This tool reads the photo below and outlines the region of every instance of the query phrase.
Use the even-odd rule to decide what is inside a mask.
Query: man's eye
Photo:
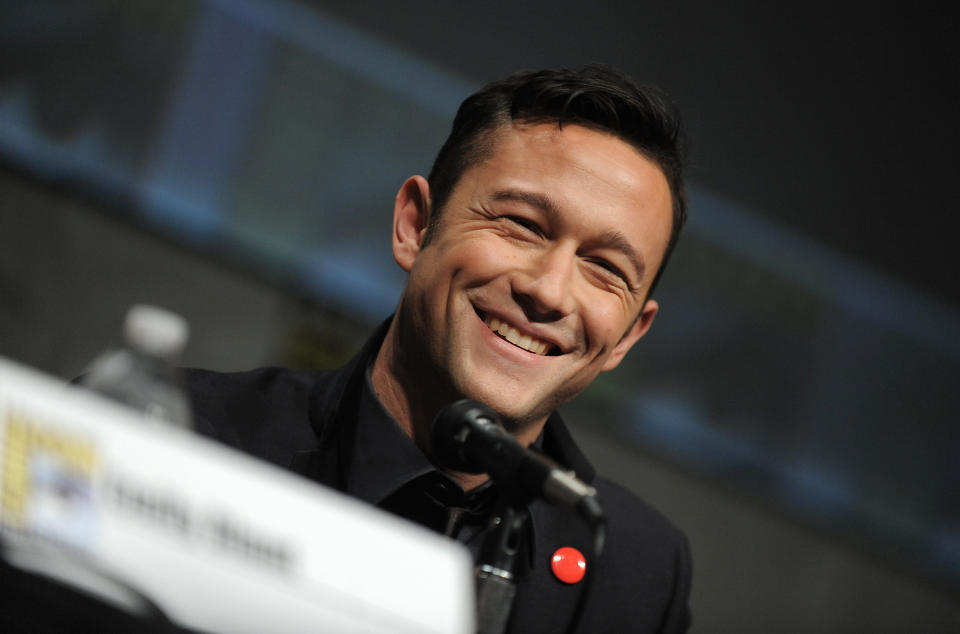
[[[543,232],[538,224],[526,218],[514,216],[507,216],[506,218],[512,222],[538,235],[542,235]]]
[[[621,269],[606,260],[600,259],[594,259],[593,263],[608,273],[613,275],[620,279],[629,286],[629,281]]]

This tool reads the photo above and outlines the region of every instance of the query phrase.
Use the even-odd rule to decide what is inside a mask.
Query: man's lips
[[[520,348],[539,356],[560,354],[559,349],[552,343],[528,334],[522,333],[514,326],[496,317],[477,311],[479,315],[489,329],[507,341]]]

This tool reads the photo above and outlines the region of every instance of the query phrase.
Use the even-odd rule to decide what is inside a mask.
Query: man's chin
[[[498,413],[505,429],[513,434],[517,434],[542,424],[552,412],[554,408],[543,403],[529,403],[502,393],[492,393],[474,392],[474,395],[464,397],[484,403]]]
[[[558,390],[556,385],[547,384],[526,378],[504,376],[502,369],[495,369],[478,365],[462,367],[462,371],[454,374],[458,379],[455,384],[461,398],[467,398],[484,403],[499,414],[506,429],[514,434],[529,430],[533,427],[541,426],[549,416],[562,402],[557,397],[565,393],[565,390]]]

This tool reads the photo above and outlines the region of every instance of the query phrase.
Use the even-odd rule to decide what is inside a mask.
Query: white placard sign
[[[175,623],[210,632],[376,632],[466,634],[474,632],[472,564],[468,552],[456,543],[362,503],[187,432],[154,423],[104,399],[0,357],[0,528],[11,553],[30,553],[38,543],[54,552],[45,559],[63,562],[61,578],[79,566],[97,573],[82,575],[88,582],[99,577],[150,600]]]

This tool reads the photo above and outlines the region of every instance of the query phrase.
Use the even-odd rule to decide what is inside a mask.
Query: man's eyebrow
[[[540,194],[519,190],[509,189],[507,190],[498,190],[493,193],[493,199],[496,201],[510,201],[521,202],[540,209],[553,217],[559,217],[561,214],[554,204],[545,196]]]
[[[623,254],[629,261],[635,270],[638,281],[642,280],[645,269],[645,263],[643,258],[633,247],[622,232],[615,230],[611,230],[590,241],[601,247],[613,249]],[[540,194],[518,190],[509,189],[507,190],[499,190],[493,193],[493,199],[499,201],[515,201],[524,203],[537,208],[556,219],[562,215],[556,206],[547,197]]]

